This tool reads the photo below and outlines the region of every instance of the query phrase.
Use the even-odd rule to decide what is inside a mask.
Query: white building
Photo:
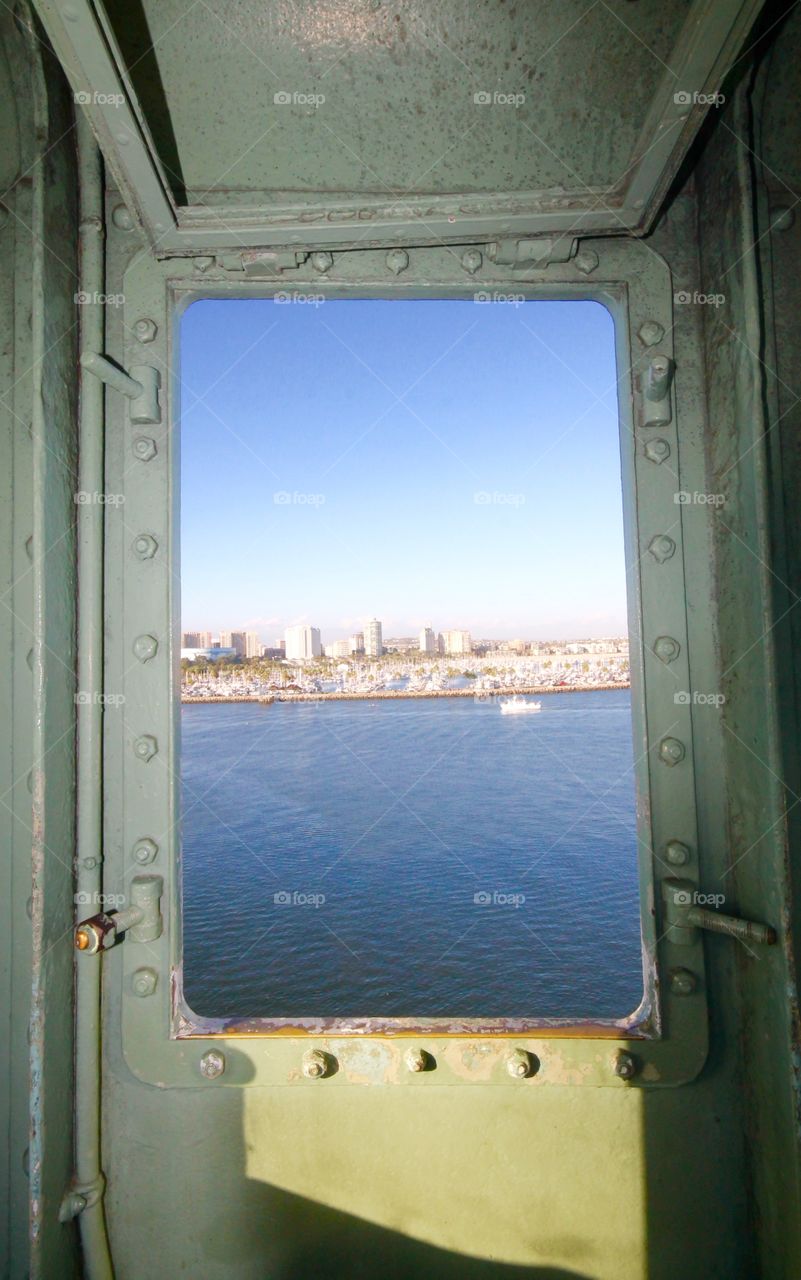
[[[285,654],[287,660],[305,660],[322,656],[320,629],[306,625],[299,625],[285,629]]]
[[[433,630],[430,626],[426,626],[419,632],[419,648],[422,653],[430,654],[437,653],[437,641],[436,636]]]
[[[472,653],[472,640],[469,632],[460,630],[449,630],[442,633],[445,653],[451,655],[463,655]]]
[[[356,633],[349,638],[349,647],[351,653],[364,653],[364,633]]]
[[[327,645],[325,650],[326,656],[337,659],[350,657],[351,651],[351,644],[350,640],[341,639]]]
[[[383,652],[383,648],[382,625],[380,621],[373,619],[368,622],[364,632],[364,651],[366,656],[375,657],[381,656]]]

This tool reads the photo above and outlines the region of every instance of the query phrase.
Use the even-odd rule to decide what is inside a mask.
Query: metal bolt
[[[637,1073],[637,1064],[634,1058],[627,1052],[620,1050],[615,1056],[612,1064],[614,1073],[617,1077],[623,1080],[631,1080]]]
[[[506,1063],[506,1069],[509,1075],[517,1079],[527,1078],[534,1075],[538,1067],[538,1063],[534,1055],[523,1049],[516,1049],[507,1056]]]
[[[667,460],[671,452],[669,442],[662,438],[658,438],[647,443],[644,449],[645,456],[651,461],[658,465]]]
[[[132,444],[132,450],[136,458],[145,462],[150,460],[157,455],[157,445],[153,438],[142,436],[134,437]]]
[[[144,663],[154,657],[158,649],[158,642],[156,638],[149,634],[142,634],[135,638],[132,648],[134,655],[139,661]]]
[[[97,859],[91,856],[83,859],[83,863],[84,867],[88,870],[93,870],[97,865]]]
[[[330,252],[318,251],[311,255],[311,263],[314,270],[321,274],[328,272],[333,264],[333,256]]]
[[[461,261],[462,265],[470,274],[474,274],[481,266],[483,261],[483,256],[481,252],[474,249],[465,251],[462,256]]]
[[[659,636],[654,643],[654,653],[663,663],[667,664],[675,660],[678,656],[680,652],[680,643],[673,638],[666,636]]]
[[[575,257],[575,266],[585,275],[591,274],[599,266],[599,257],[597,253],[590,249],[582,249]]]
[[[118,204],[112,211],[111,215],[113,224],[119,229],[126,231],[131,230],[134,225],[132,215],[125,204]]]
[[[659,752],[660,758],[665,764],[672,767],[681,762],[685,757],[685,748],[682,742],[675,738],[667,737],[660,742]]]
[[[412,1048],[407,1051],[404,1059],[407,1069],[411,1072],[417,1073],[424,1072],[433,1064],[433,1060],[430,1054],[420,1048]]]
[[[674,554],[676,549],[676,545],[673,539],[666,535],[657,535],[651,541],[648,547],[650,553],[658,563],[663,563],[671,558]]]
[[[795,220],[795,213],[792,207],[784,206],[776,209],[772,215],[771,228],[775,231],[783,232],[790,229],[793,225]]]
[[[649,347],[658,344],[664,336],[664,328],[658,322],[650,321],[645,321],[637,333],[644,346]]]
[[[133,848],[133,857],[136,862],[141,865],[148,865],[154,861],[158,853],[158,846],[155,841],[148,837],[144,837],[137,841]]]
[[[150,996],[155,992],[158,980],[158,976],[155,970],[149,967],[143,967],[136,970],[132,978],[132,990],[135,995],[142,998]]]
[[[665,850],[666,859],[672,866],[682,866],[687,864],[690,859],[690,850],[685,844],[679,841],[673,840],[667,843]]]
[[[673,994],[679,996],[687,996],[692,994],[696,990],[697,984],[696,976],[690,971],[684,968],[678,968],[671,971],[670,976],[670,989]]]
[[[138,558],[143,561],[152,558],[158,549],[158,545],[155,538],[148,534],[140,534],[135,539],[133,545],[133,549]]]
[[[144,762],[148,762],[157,754],[158,746],[155,738],[150,735],[142,735],[134,743],[134,752],[138,758]]]
[[[330,1073],[330,1062],[329,1055],[318,1049],[306,1051],[303,1057],[302,1066],[303,1074],[310,1079],[318,1079],[323,1078]]]
[[[134,325],[134,332],[139,342],[146,344],[152,342],[156,337],[158,330],[156,323],[150,319],[140,319]]]
[[[226,1064],[224,1054],[217,1050],[209,1050],[200,1058],[200,1073],[207,1079],[212,1080],[217,1078],[223,1074]]]
[[[205,272],[215,265],[215,258],[208,256],[199,256],[194,258],[194,265],[195,269],[201,272]]]
[[[405,250],[398,248],[389,252],[386,257],[386,265],[393,273],[397,275],[403,272],[409,266],[409,255]]]

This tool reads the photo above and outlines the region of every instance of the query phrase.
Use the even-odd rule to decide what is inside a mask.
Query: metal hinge
[[[664,910],[665,936],[675,945],[690,945],[696,942],[699,929],[727,935],[745,943],[754,943],[773,945],[777,942],[777,931],[769,925],[723,914],[704,905],[709,896],[699,893],[696,886],[690,881],[667,877],[662,883]]]

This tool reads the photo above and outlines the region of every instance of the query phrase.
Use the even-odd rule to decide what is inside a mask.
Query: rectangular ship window
[[[644,997],[629,659],[625,522],[613,318],[599,303],[488,295],[469,300],[338,300],[291,293],[268,299],[195,301],[181,317],[181,798],[184,998],[198,1016],[253,1018],[622,1018]]]

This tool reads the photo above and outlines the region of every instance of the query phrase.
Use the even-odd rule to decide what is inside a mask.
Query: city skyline
[[[223,629],[233,617],[268,641],[291,625],[313,625],[343,638],[366,624],[363,602],[369,599],[387,634],[415,634],[437,613],[473,634],[503,637],[619,633],[627,626],[613,322],[598,303],[476,304],[470,301],[328,301],[317,307],[250,301],[202,300],[189,308],[182,319],[182,586],[184,627]]]

